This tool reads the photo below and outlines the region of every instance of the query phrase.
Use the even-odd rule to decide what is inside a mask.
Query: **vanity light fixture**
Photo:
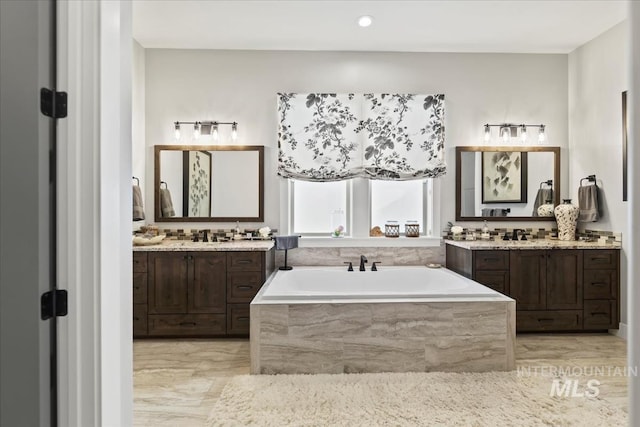
[[[195,122],[194,125],[194,137],[195,139],[199,139],[201,134],[200,128],[200,124],[199,122]]]
[[[545,125],[543,124],[538,125],[526,124],[522,124],[518,125],[509,123],[504,123],[500,124],[484,124],[484,139],[485,143],[489,143],[491,139],[491,127],[499,127],[499,136],[504,144],[509,144],[513,138],[520,137],[521,144],[526,144],[528,140],[528,127],[534,127],[539,129],[538,138],[538,143],[542,144],[546,143],[546,138]]]
[[[231,137],[233,141],[237,140],[237,124],[238,123],[234,122],[232,124],[232,130]]]
[[[176,121],[174,124],[174,131],[176,140],[180,139],[181,133],[181,125],[193,125],[194,132],[193,135],[194,139],[199,139],[201,135],[211,135],[213,139],[217,141],[219,138],[219,125],[227,125],[231,126],[231,139],[235,141],[237,139],[238,131],[238,123],[234,121],[232,122],[204,121]]]
[[[372,24],[373,20],[374,19],[370,16],[368,15],[364,15],[358,18],[358,25],[361,27],[368,27]]]
[[[175,128],[174,133],[176,141],[180,139],[180,124],[179,122],[175,122],[174,124]]]

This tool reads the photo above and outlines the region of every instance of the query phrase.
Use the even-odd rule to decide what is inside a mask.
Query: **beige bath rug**
[[[208,425],[213,426],[483,426],[627,426],[627,414],[598,397],[580,397],[550,396],[553,379],[548,377],[520,377],[515,373],[493,372],[468,374],[458,373],[439,373],[311,375],[262,375],[234,377],[225,388],[209,416]]]

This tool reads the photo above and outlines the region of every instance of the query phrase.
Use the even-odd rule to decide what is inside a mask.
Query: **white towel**
[[[160,201],[161,213],[160,211],[162,217],[171,217],[175,216],[175,212],[172,201],[170,193],[168,189],[160,189]]]
[[[145,220],[145,216],[143,206],[143,200],[141,190],[138,185],[133,185],[133,221]]]
[[[598,221],[600,216],[599,207],[598,186],[594,184],[594,185],[579,186],[578,196],[579,208],[580,209],[578,221],[583,222],[594,222]]]

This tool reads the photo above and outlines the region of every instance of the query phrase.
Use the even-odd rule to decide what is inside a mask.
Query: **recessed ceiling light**
[[[371,25],[373,21],[373,19],[372,17],[367,15],[362,15],[358,20],[358,25],[362,27],[367,27]]]

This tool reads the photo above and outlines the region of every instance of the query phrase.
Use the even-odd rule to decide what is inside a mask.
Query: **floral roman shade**
[[[444,95],[384,94],[347,94],[313,93],[307,94],[279,93],[278,98],[279,132],[279,159],[278,174],[283,177],[312,181],[334,181],[360,177],[385,180],[407,180],[443,176],[446,170],[444,159]]]

